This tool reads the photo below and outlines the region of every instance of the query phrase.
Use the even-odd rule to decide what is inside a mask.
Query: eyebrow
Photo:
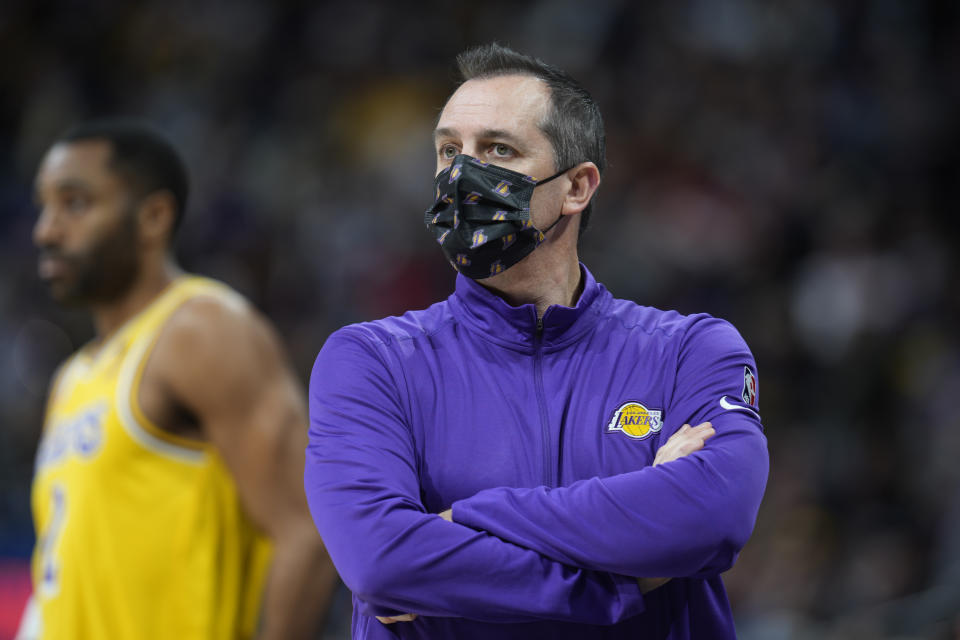
[[[53,185],[53,190],[58,193],[75,190],[88,191],[92,190],[91,186],[85,181],[73,178],[67,178],[67,179],[60,181]],[[40,199],[41,188],[39,184],[35,184],[34,189],[34,199],[37,203]]]
[[[498,139],[506,141],[518,146],[522,145],[522,141],[515,135],[505,130],[497,129],[482,129],[477,136],[481,139]],[[444,137],[450,137],[455,138],[460,137],[457,130],[445,127],[435,129],[433,137],[435,141]]]
[[[437,128],[433,133],[433,137],[435,141],[440,138],[445,137],[458,137],[457,132],[453,129],[444,127],[442,128]]]
[[[87,190],[91,190],[91,185],[87,182],[81,179],[72,178],[68,178],[58,182],[55,186],[56,190],[60,191],[76,189]]]

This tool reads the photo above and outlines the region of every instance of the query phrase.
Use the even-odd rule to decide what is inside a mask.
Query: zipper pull
[[[537,335],[541,335],[543,331],[543,321],[542,317],[538,317],[537,319],[536,330]]]

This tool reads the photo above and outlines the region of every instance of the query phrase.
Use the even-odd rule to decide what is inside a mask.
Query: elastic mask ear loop
[[[564,216],[562,212],[562,205],[561,207],[561,211],[556,220],[552,223],[545,229],[541,231],[544,236],[562,220]]]
[[[574,167],[569,167],[568,169],[562,170],[547,178],[539,181],[535,184],[535,188],[547,183],[562,175]],[[561,211],[557,219],[545,229],[540,232],[545,236],[547,232],[551,230],[555,226],[563,219],[562,206],[561,207]]]
[[[534,186],[537,187],[547,183],[562,175],[574,167],[570,167],[560,171],[545,179],[537,181]]]

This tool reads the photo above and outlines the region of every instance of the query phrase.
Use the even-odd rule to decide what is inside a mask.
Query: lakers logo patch
[[[498,195],[505,197],[510,194],[510,189],[511,183],[507,181],[503,180],[496,185],[493,190]]]
[[[475,230],[472,237],[471,248],[475,248],[480,246],[484,244],[488,241],[488,237],[483,230]]]
[[[607,427],[607,432],[614,432],[619,431],[634,439],[644,439],[661,430],[662,426],[662,411],[648,408],[639,402],[625,402],[615,412]]]

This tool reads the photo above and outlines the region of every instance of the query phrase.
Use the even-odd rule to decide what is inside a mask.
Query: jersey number
[[[65,492],[61,485],[53,485],[51,492],[51,496],[53,513],[41,543],[41,569],[42,573],[40,587],[42,595],[49,597],[55,595],[59,590],[59,583],[60,566],[56,556],[56,552],[65,521],[67,508]]]

